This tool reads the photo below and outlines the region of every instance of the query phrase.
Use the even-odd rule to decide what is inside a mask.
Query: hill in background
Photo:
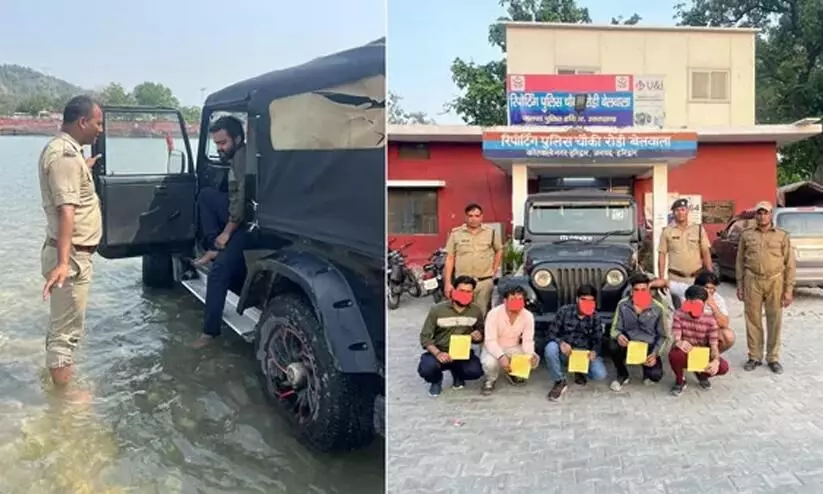
[[[49,106],[53,103],[59,106],[69,98],[78,94],[91,92],[56,77],[47,75],[27,67],[2,63],[0,67],[0,114],[7,114],[16,111],[26,111],[24,106]]]

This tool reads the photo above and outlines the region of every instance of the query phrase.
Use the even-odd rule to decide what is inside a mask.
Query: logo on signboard
[[[525,77],[521,75],[514,75],[510,77],[510,91],[525,91]]]
[[[629,76],[615,76],[615,90],[619,92],[626,91],[631,91],[631,84]]]

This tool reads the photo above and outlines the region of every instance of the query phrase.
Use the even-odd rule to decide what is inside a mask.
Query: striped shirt
[[[694,318],[682,309],[678,309],[674,315],[672,325],[672,330],[674,341],[677,342],[682,340],[687,342],[694,346],[712,346],[717,344],[718,340],[718,327],[714,317],[705,313],[698,318]]]

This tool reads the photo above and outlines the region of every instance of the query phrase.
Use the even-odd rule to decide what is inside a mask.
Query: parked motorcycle
[[[410,242],[397,249],[389,248],[387,255],[387,304],[389,309],[393,310],[399,307],[401,294],[406,293],[416,298],[422,296],[422,289],[416,277],[406,263],[404,251],[414,243]]]
[[[428,263],[423,266],[422,283],[422,287],[424,291],[423,296],[431,295],[435,304],[440,303],[445,297],[444,292],[443,273],[447,254],[445,248],[438,248],[429,258]]]

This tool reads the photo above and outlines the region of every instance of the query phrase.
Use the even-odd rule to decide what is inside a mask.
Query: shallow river
[[[39,249],[43,242],[44,222],[37,183],[36,160],[46,137],[0,137],[1,181],[0,249],[5,261],[0,263],[0,478],[0,494],[35,493],[363,493],[382,493],[384,484],[384,445],[381,439],[365,451],[334,457],[311,452],[291,437],[282,419],[273,413],[259,391],[249,346],[228,333],[217,346],[199,352],[188,346],[200,332],[203,306],[181,288],[170,291],[148,291],[140,283],[140,260],[108,261],[96,256],[86,335],[79,354],[78,380],[93,391],[93,401],[86,406],[67,405],[52,396],[44,364],[44,336],[48,311],[40,296],[43,280],[40,274]],[[154,169],[165,165],[156,158],[164,153],[164,144],[153,140],[127,139],[108,150],[110,164],[116,152],[123,160],[150,157]]]

